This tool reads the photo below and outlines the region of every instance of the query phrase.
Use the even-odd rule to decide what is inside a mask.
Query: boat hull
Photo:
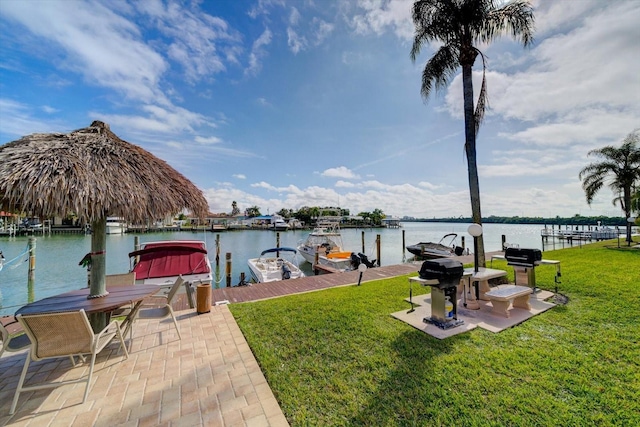
[[[127,227],[125,221],[120,218],[112,217],[108,217],[105,230],[106,234],[111,235],[118,234],[124,234]]]
[[[415,245],[411,245],[406,247],[407,250],[414,255],[421,258],[430,259],[440,258],[453,257],[457,256],[453,249],[446,246],[431,242],[422,242]]]
[[[292,263],[288,261],[280,259],[261,259],[257,258],[248,260],[248,265],[253,281],[257,283],[265,283],[277,281],[293,279],[305,277],[304,273],[296,266]]]
[[[296,257],[297,253],[295,249],[291,248],[273,248],[265,250],[261,253],[260,257],[249,259],[247,263],[252,277],[253,281],[257,283],[264,283],[306,277],[300,269],[296,261]],[[294,260],[285,259],[280,255],[287,253],[292,254]],[[265,258],[264,254],[274,254],[275,256]]]

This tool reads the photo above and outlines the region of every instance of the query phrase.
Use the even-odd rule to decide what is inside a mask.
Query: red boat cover
[[[207,262],[207,252],[202,242],[194,241],[192,242],[166,242],[150,243],[146,244],[144,249],[130,253],[129,257],[139,256],[139,262],[134,266],[133,270],[136,274],[136,279],[139,280],[182,275],[210,273],[209,265]]]

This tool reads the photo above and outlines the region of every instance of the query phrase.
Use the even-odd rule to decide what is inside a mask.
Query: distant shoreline
[[[482,223],[536,225],[546,226],[546,225],[593,226],[619,226],[626,227],[626,219],[622,217],[615,217],[597,216],[585,217],[581,216],[567,217],[544,218],[538,217],[508,217],[490,216],[482,219]],[[402,218],[399,222],[437,222],[460,223],[471,223],[474,221],[469,217],[460,217],[456,218]]]

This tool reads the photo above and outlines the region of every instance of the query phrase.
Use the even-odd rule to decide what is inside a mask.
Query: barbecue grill
[[[429,281],[427,284],[432,287],[431,294],[431,317],[422,319],[427,323],[431,323],[443,329],[446,329],[463,324],[463,321],[457,319],[457,288],[464,273],[464,269],[461,262],[450,258],[442,258],[424,261],[419,271],[420,278]],[[447,310],[447,299],[452,303],[452,310]]]
[[[536,288],[535,267],[541,263],[542,257],[542,253],[539,249],[521,248],[506,248],[505,253],[505,257],[507,264],[514,267],[515,285],[521,285],[528,286],[534,289]]]

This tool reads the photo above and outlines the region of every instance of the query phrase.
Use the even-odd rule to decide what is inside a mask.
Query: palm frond
[[[478,101],[474,114],[475,128],[476,135],[477,135],[481,124],[483,121],[485,114],[485,107],[488,106],[487,84],[486,81],[486,57],[481,51],[477,50],[478,53],[481,57],[483,65],[482,81]]]
[[[486,43],[495,39],[500,35],[508,31],[515,40],[521,41],[524,46],[528,46],[533,42],[534,22],[533,8],[528,1],[522,0],[516,0],[508,3],[501,8],[489,10],[476,35],[476,40]]]
[[[458,67],[458,53],[454,47],[449,45],[445,45],[440,48],[429,60],[425,66],[422,75],[422,81],[421,94],[426,101],[434,88],[438,91],[446,88],[449,82],[454,75]]]

